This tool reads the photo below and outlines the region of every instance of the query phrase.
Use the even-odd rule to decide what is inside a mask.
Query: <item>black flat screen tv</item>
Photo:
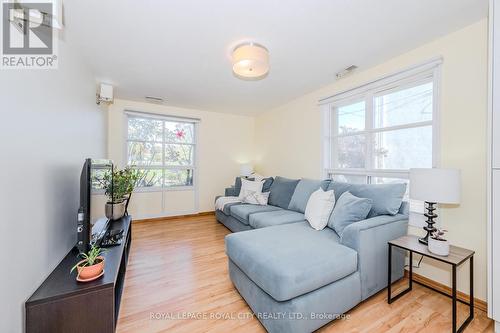
[[[105,215],[105,208],[106,200],[104,184],[104,179],[105,175],[109,176],[112,184],[112,178],[113,164],[111,160],[99,159],[86,159],[82,169],[80,180],[80,206],[78,212],[77,237],[77,248],[79,252],[87,252],[93,244],[98,244],[105,232],[108,226],[109,220]]]

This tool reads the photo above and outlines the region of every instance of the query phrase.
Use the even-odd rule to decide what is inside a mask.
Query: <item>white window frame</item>
[[[198,184],[198,169],[197,165],[198,157],[198,130],[200,119],[175,116],[162,115],[138,111],[125,110],[124,125],[125,130],[124,147],[124,162],[128,167],[128,146],[129,142],[143,142],[161,144],[162,146],[162,165],[158,166],[146,166],[138,165],[134,166],[134,169],[141,169],[145,170],[150,169],[175,170],[193,170],[193,181],[192,185],[184,186],[164,186],[164,177],[162,177],[162,186],[139,187],[134,190],[136,192],[151,192],[174,191],[193,191],[197,192]],[[164,155],[165,145],[169,144],[185,144],[175,142],[141,140],[133,139],[129,139],[128,134],[128,119],[132,117],[139,118],[144,118],[162,121],[164,126],[165,126],[164,122],[192,123],[194,125],[193,142],[184,145],[190,145],[194,147],[193,158],[193,165],[187,166],[171,166],[165,165],[165,157]]]
[[[440,91],[442,58],[439,57],[372,81],[355,88],[344,91],[323,99],[319,100],[322,122],[321,173],[324,178],[332,178],[336,175],[343,175],[362,176],[366,177],[366,183],[371,184],[374,177],[401,179],[409,180],[409,169],[377,169],[373,167],[374,159],[372,155],[373,149],[373,140],[366,140],[366,153],[365,168],[336,168],[337,163],[334,154],[335,142],[336,138],[350,136],[353,134],[342,135],[337,134],[338,129],[336,111],[340,107],[358,102],[365,101],[365,130],[352,133],[356,135],[365,134],[371,137],[377,133],[394,130],[427,126],[432,125],[432,167],[439,167],[440,163]],[[375,97],[390,92],[407,89],[427,82],[433,82],[433,111],[432,120],[380,128],[374,128],[373,115],[375,111],[373,104]],[[412,202],[412,206],[419,207],[414,210],[421,212],[424,206]],[[418,222],[412,225],[421,225],[423,219],[417,218]]]

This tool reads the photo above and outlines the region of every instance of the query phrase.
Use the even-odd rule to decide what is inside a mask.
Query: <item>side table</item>
[[[448,256],[440,256],[429,252],[427,246],[419,242],[416,236],[407,235],[388,242],[388,302],[389,304],[396,300],[405,294],[412,290],[413,282],[417,283],[444,295],[448,297],[452,298],[452,333],[459,333],[464,330],[474,317],[473,277],[473,261],[474,251],[454,246],[450,246],[450,251]],[[434,288],[417,281],[413,281],[413,252],[423,256],[449,264],[452,268],[452,294],[450,295]],[[393,297],[391,294],[391,276],[392,248],[394,247],[409,251],[409,287]],[[457,276],[456,278],[457,267],[463,264],[469,259],[469,271],[470,275],[469,282],[469,286],[470,290],[469,295],[470,299],[468,303],[457,298]],[[457,328],[457,301],[465,304],[469,306],[469,317]]]

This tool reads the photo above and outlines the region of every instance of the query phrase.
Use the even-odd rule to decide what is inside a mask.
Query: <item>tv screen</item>
[[[80,252],[88,250],[93,243],[98,243],[106,231],[107,227],[109,221],[105,214],[105,206],[107,199],[105,192],[108,183],[112,182],[112,175],[113,165],[111,160],[97,159],[86,159],[85,163],[82,170],[80,182],[80,208],[79,213],[82,214],[78,222],[78,241],[77,246]]]

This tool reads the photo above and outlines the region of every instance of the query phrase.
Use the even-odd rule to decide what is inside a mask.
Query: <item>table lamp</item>
[[[240,167],[240,175],[244,177],[248,177],[253,174],[253,168],[252,164],[246,163],[248,164],[241,164]]]
[[[434,211],[436,210],[435,204],[439,203],[446,204],[460,204],[460,170],[456,169],[424,168],[412,168],[410,171],[410,198],[416,200],[425,201],[427,212],[424,214],[427,219],[427,226],[422,228],[427,232],[424,238],[419,238],[419,243],[428,244],[428,237],[437,229],[433,226],[437,215]]]

